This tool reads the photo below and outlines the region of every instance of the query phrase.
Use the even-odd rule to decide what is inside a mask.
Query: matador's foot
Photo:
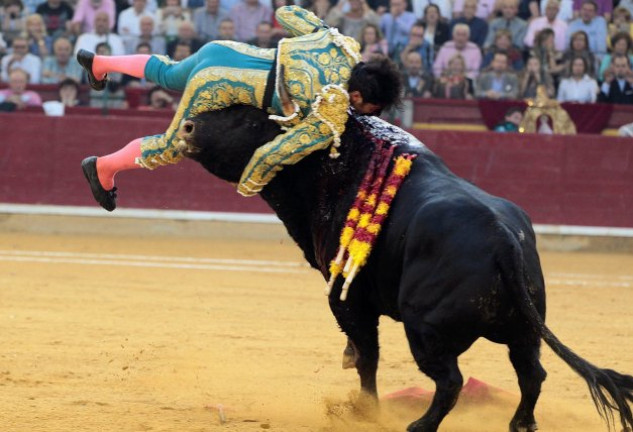
[[[97,156],[91,156],[82,161],[82,167],[84,175],[90,186],[93,195],[96,201],[105,209],[111,212],[116,208],[116,187],[110,190],[106,190],[101,184],[99,180],[96,166]]]
[[[101,91],[105,88],[107,81],[107,73],[102,80],[98,80],[94,74],[92,69],[94,57],[94,54],[84,49],[80,49],[77,54],[77,60],[82,67],[86,71],[88,78],[89,84],[94,90]]]

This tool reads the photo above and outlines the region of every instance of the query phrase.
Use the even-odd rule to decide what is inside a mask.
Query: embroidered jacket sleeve
[[[348,116],[349,98],[346,90],[338,85],[329,85],[324,87],[313,104],[311,113],[304,119],[291,128],[284,134],[279,135],[273,140],[258,149],[243,172],[237,192],[245,196],[252,196],[258,192],[273,179],[277,172],[282,169],[284,165],[293,165],[315,151],[326,149],[331,144],[330,157],[337,157],[340,143],[340,137],[344,131]]]
[[[298,6],[285,6],[277,9],[275,16],[280,25],[293,37],[308,34],[326,28],[321,20],[316,15],[309,11]]]

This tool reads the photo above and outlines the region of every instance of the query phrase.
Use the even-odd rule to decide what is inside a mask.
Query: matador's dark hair
[[[375,55],[366,62],[361,62],[354,66],[348,84],[348,92],[357,91],[361,93],[364,102],[380,105],[383,109],[387,109],[400,106],[401,102],[402,87],[401,76],[396,64],[387,57],[380,55]]]

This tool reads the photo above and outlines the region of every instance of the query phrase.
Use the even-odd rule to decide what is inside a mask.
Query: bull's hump
[[[378,117],[374,116],[363,116],[354,114],[350,117],[358,122],[365,131],[378,139],[386,141],[398,147],[405,148],[409,148],[412,150],[418,150],[427,149],[425,145],[412,135],[402,129],[397,127]]]

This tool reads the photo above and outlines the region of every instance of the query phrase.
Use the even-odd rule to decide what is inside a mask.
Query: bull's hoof
[[[92,156],[83,160],[81,165],[84,175],[90,186],[94,198],[105,210],[112,212],[116,207],[116,188],[109,190],[104,189],[99,180],[96,166],[97,156]]]
[[[410,424],[407,428],[407,432],[435,432],[437,431],[437,427],[433,427],[429,425],[428,424],[423,418],[417,420]]]
[[[534,432],[538,430],[538,426],[535,422],[527,424],[522,424],[518,422],[511,422],[510,425],[509,432]]]
[[[107,76],[106,74],[102,80],[97,79],[93,72],[92,67],[94,58],[94,54],[86,50],[80,49],[77,54],[77,61],[87,73],[88,79],[90,85],[94,90],[101,91],[105,88],[107,81]]]
[[[356,363],[358,359],[358,355],[356,350],[352,342],[348,341],[343,353],[342,364],[342,369],[351,369],[356,367]]]

